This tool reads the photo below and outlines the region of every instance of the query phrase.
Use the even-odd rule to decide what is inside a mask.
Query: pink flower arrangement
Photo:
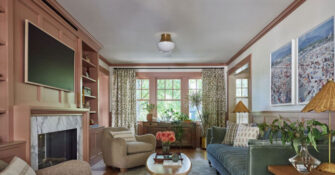
[[[160,141],[164,144],[168,144],[172,143],[176,141],[175,134],[173,131],[164,131],[162,132],[160,131],[156,133],[156,140]]]

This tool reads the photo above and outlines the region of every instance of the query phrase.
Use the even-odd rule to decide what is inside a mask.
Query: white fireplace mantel
[[[31,124],[31,142],[30,146],[31,150],[31,165],[34,170],[38,170],[38,135],[47,133],[67,130],[72,129],[77,129],[77,159],[79,160],[83,160],[83,132],[82,115],[78,114],[66,114],[68,115],[56,114],[51,115],[35,114],[37,115],[32,115],[30,120]]]

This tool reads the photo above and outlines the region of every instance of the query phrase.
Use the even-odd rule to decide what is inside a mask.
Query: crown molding
[[[264,28],[254,37],[245,45],[234,55],[232,56],[226,64],[228,65],[230,64],[246,51],[249,48],[266,34],[273,28],[282,21],[300,6],[307,0],[294,0],[294,2],[293,2],[283,11],[274,19]]]

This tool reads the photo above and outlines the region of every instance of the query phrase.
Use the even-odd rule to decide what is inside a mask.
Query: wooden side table
[[[268,171],[275,175],[303,175],[297,171],[292,165],[271,165],[269,166],[268,167]],[[331,173],[322,172],[315,169],[306,175],[335,175],[335,174]]]

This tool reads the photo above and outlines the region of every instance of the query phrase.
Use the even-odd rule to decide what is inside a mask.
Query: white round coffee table
[[[155,163],[154,158],[156,154],[155,152],[148,157],[146,164],[146,167],[149,173],[153,175],[188,175],[188,174],[191,170],[192,164],[190,160],[185,154],[181,153],[182,159],[183,157],[182,165],[179,167],[164,167],[163,164]]]

